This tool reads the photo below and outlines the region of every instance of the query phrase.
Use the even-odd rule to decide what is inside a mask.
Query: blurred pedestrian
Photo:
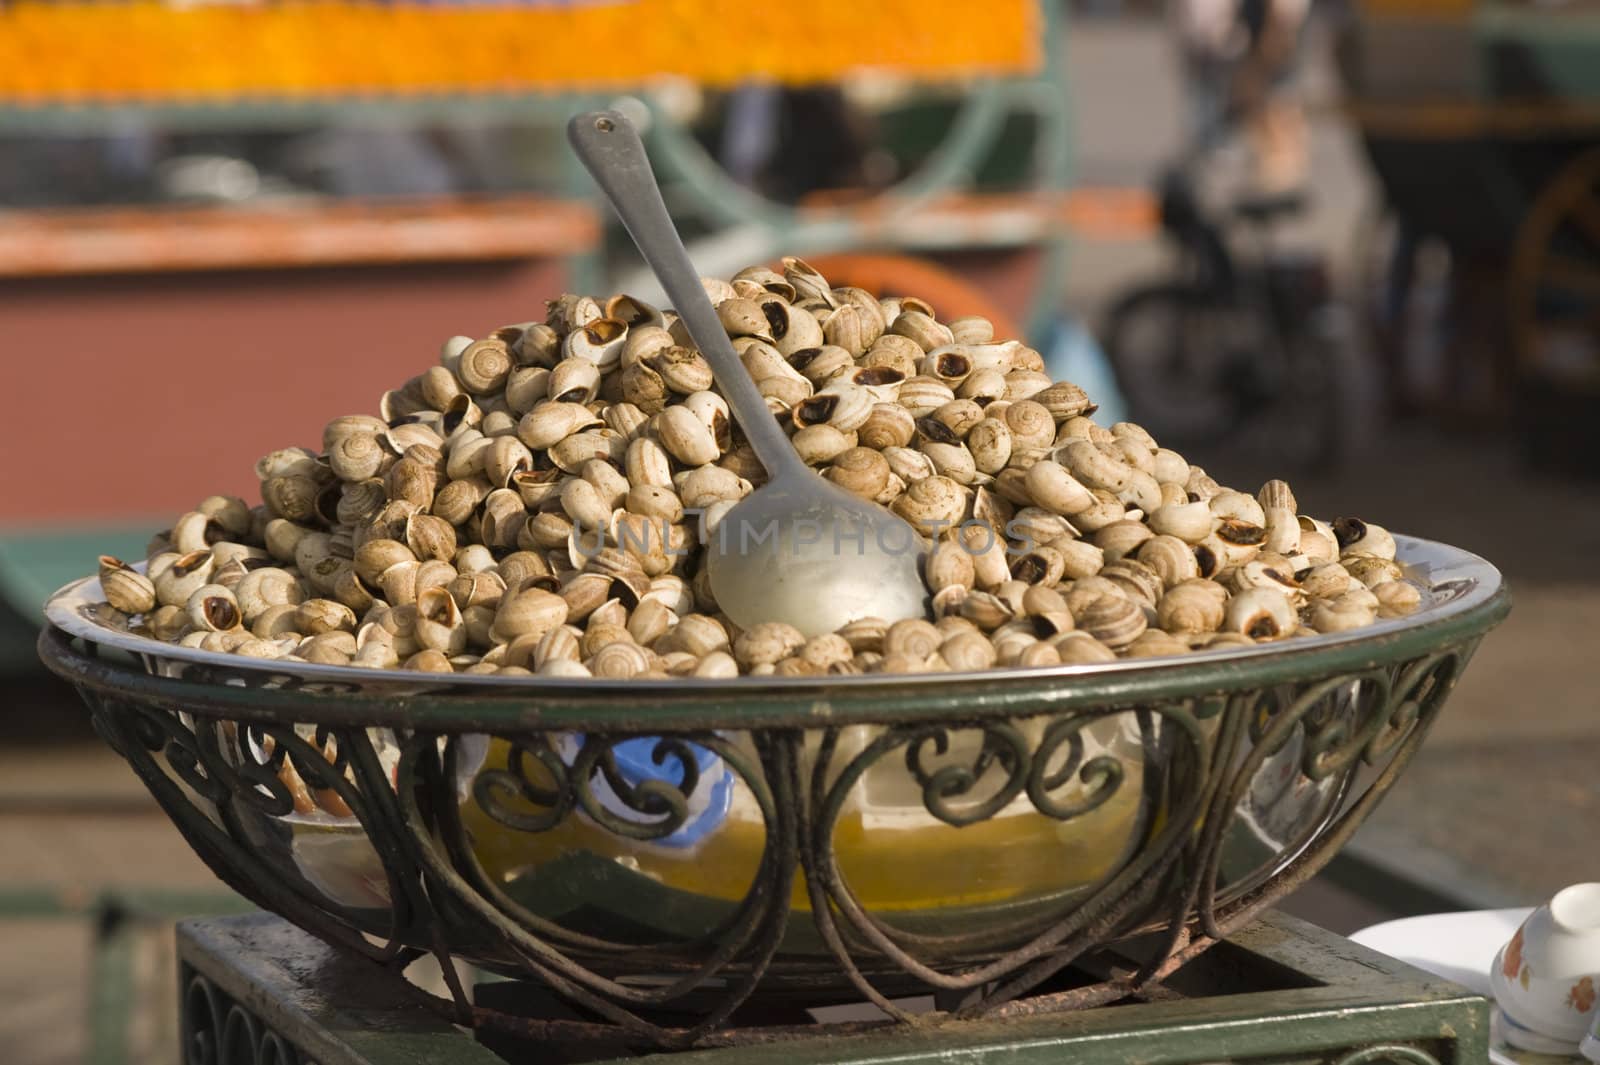
[[[1308,166],[1305,118],[1293,85],[1302,31],[1310,11],[1310,0],[1173,0],[1171,15],[1183,70],[1190,125],[1191,151],[1200,156],[1242,127],[1252,152],[1252,179],[1256,195],[1271,196],[1292,193],[1305,183]]]

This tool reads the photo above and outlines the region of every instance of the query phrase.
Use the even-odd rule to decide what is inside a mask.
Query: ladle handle
[[[667,211],[638,133],[632,123],[618,111],[600,111],[579,114],[568,123],[568,138],[576,154],[605,193],[703,355],[709,363],[723,395],[770,478],[805,467],[736,354]]]

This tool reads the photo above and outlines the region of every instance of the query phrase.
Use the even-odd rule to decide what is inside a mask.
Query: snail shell
[[[661,375],[646,363],[637,363],[622,370],[619,385],[622,398],[648,416],[664,410],[671,392]]]
[[[1199,566],[1192,548],[1181,539],[1168,535],[1154,536],[1140,544],[1135,553],[1135,557],[1154,571],[1169,589],[1200,576]]]
[[[1152,454],[1152,474],[1164,485],[1173,485],[1181,488],[1189,478],[1190,464],[1178,453],[1166,448],[1157,448]]]
[[[1216,519],[1208,506],[1202,502],[1192,502],[1192,504],[1169,504],[1150,512],[1150,530],[1159,536],[1173,536],[1189,544],[1196,544],[1211,535],[1211,531],[1216,525]]]
[[[663,448],[675,458],[689,466],[699,466],[712,462],[721,454],[713,431],[692,412],[681,405],[666,408],[656,418],[655,431]]]
[[[919,375],[909,377],[901,383],[897,398],[898,403],[916,417],[922,417],[930,414],[955,398],[955,392],[944,382],[932,376]]]
[[[513,370],[509,376],[505,387],[504,396],[508,411],[519,416],[527,414],[539,403],[549,397],[551,372],[549,368],[524,366]]]
[[[1038,370],[1017,368],[1005,374],[1006,390],[1004,398],[1013,401],[1029,400],[1051,386],[1052,380],[1048,375]]]
[[[505,383],[514,365],[509,349],[503,340],[491,337],[474,342],[461,352],[454,372],[465,390],[474,395],[483,395],[500,390]]]
[[[209,550],[201,550],[171,557],[159,570],[153,561],[150,567],[153,590],[162,605],[184,606],[196,590],[208,584],[214,567],[214,559]]]
[[[858,438],[861,445],[882,451],[892,447],[905,447],[911,442],[916,430],[916,417],[905,407],[897,403],[878,402],[874,404],[867,417],[857,429]]]
[[[974,583],[978,588],[993,589],[1011,578],[1006,542],[993,527],[980,521],[966,522],[959,529],[958,538],[964,551],[972,560],[974,572]]]
[[[1001,416],[1012,433],[1014,450],[1028,448],[1049,448],[1054,442],[1056,431],[1056,422],[1047,409],[1033,400],[1024,399],[1008,403]]]
[[[1400,617],[1414,612],[1421,604],[1422,598],[1420,588],[1406,580],[1394,580],[1377,584],[1371,589],[1378,602],[1378,615],[1384,617]]]
[[[877,401],[868,389],[851,384],[830,385],[828,389],[805,399],[795,405],[792,411],[793,423],[801,428],[827,423],[844,433],[854,432],[868,422]]]
[[[901,374],[903,380],[915,377],[924,352],[914,341],[898,335],[888,334],[881,337],[871,345],[860,361],[864,368],[890,370]]]
[[[731,471],[709,464],[687,472],[677,484],[678,494],[686,508],[706,508],[716,503],[741,499],[752,491],[752,485]]]
[[[1257,493],[1257,500],[1265,512],[1279,507],[1295,514],[1299,509],[1293,492],[1287,482],[1275,478],[1264,483]]]
[[[1060,553],[1050,546],[1037,546],[1031,551],[1016,558],[1012,563],[1010,569],[1012,578],[1030,585],[1052,586],[1060,580],[1064,571],[1065,563]]]
[[[1124,558],[1109,562],[1100,570],[1099,577],[1123,588],[1128,598],[1153,608],[1159,601],[1165,589],[1165,584],[1161,576],[1151,567],[1136,559]]]
[[[966,439],[971,429],[985,418],[983,408],[971,400],[958,398],[943,405],[919,421],[919,427],[930,440],[946,443],[958,443]]]
[[[416,602],[417,613],[414,628],[415,638],[420,647],[452,655],[460,654],[466,646],[468,633],[458,606],[452,596],[444,588],[432,587],[419,592]]]
[[[698,351],[692,348],[674,346],[665,349],[645,360],[645,364],[659,375],[664,385],[673,393],[685,395],[704,391],[712,386],[714,379],[710,365]]]
[[[568,333],[562,343],[562,353],[565,359],[576,359],[591,363],[600,373],[609,372],[618,367],[629,332],[629,323],[616,318],[600,317],[586,323]]]
[[[273,567],[265,567],[247,572],[233,588],[233,595],[241,613],[243,623],[253,627],[271,609],[282,606],[296,607],[304,600],[304,593],[298,580],[286,570]],[[258,636],[265,635],[257,631]]]
[[[803,349],[822,346],[825,340],[821,324],[809,311],[796,306],[777,296],[759,301],[759,308],[767,323],[767,331],[779,353],[786,356]]]
[[[547,367],[557,361],[561,340],[560,334],[546,322],[525,323],[521,334],[511,346],[512,353],[520,366]]]
[[[655,641],[655,648],[659,653],[684,652],[701,657],[718,652],[728,651],[731,646],[728,632],[718,620],[705,614],[690,613],[681,616],[677,622]]]
[[[566,621],[569,607],[565,599],[551,592],[536,588],[527,588],[503,596],[495,615],[492,632],[497,640],[508,640],[531,634],[542,635]]]
[[[825,344],[843,350],[853,359],[861,356],[870,342],[868,326],[860,309],[846,304],[830,312],[821,322]]]
[[[1189,650],[1188,643],[1161,630],[1147,630],[1127,646],[1125,653],[1128,658],[1143,658],[1182,654]]]
[[[1074,630],[1062,634],[1052,639],[1049,644],[1056,652],[1061,663],[1065,665],[1087,665],[1116,661],[1116,653],[1087,632]]]
[[[1341,556],[1358,555],[1368,555],[1383,559],[1392,560],[1397,552],[1393,536],[1385,529],[1357,518],[1338,518],[1332,524],[1331,528],[1337,542]]]
[[[1013,539],[1023,541],[1023,550],[1031,550],[1033,545],[1045,544],[1064,536],[1071,536],[1074,532],[1073,526],[1064,518],[1046,509],[1037,507],[1025,507],[1018,510],[1006,527],[1005,533]]]
[[[1367,626],[1376,621],[1377,611],[1373,604],[1365,598],[1348,592],[1331,599],[1313,601],[1307,609],[1307,621],[1317,633],[1334,633]]]
[[[149,578],[139,573],[126,563],[111,556],[99,556],[99,578],[106,601],[113,607],[124,614],[141,615],[153,610],[157,603],[155,586]]]
[[[482,451],[482,472],[487,481],[495,488],[508,488],[516,474],[532,469],[534,462],[533,455],[527,446],[515,436],[498,436],[488,441],[488,445]]]
[[[1302,534],[1296,515],[1292,509],[1283,507],[1269,507],[1265,509],[1265,523],[1266,533],[1263,543],[1263,550],[1279,554],[1298,553]]]
[[[1037,506],[1070,518],[1082,513],[1098,502],[1091,490],[1059,463],[1043,459],[1028,467],[1024,475],[1024,483],[1028,497]]]
[[[1300,514],[1296,519],[1301,531],[1297,553],[1315,562],[1330,562],[1338,558],[1339,550],[1335,537],[1330,526],[1311,517]]]
[[[218,584],[204,584],[194,590],[186,600],[184,607],[189,623],[194,629],[206,632],[223,632],[239,628],[242,623],[242,614],[234,594],[230,589]]]
[[[587,404],[594,400],[602,384],[602,370],[594,363],[581,357],[568,357],[559,362],[551,370],[546,383],[548,396],[552,401]]]
[[[1223,624],[1231,631],[1241,633],[1257,640],[1270,640],[1292,635],[1297,626],[1298,618],[1289,598],[1283,593],[1266,588],[1252,588],[1235,595],[1228,601]]]
[[[622,438],[609,429],[600,428],[587,430],[568,437],[549,449],[548,457],[557,468],[567,473],[577,473],[587,461],[595,459],[617,462],[623,461],[626,449]]]
[[[1045,387],[1028,398],[1044,407],[1056,422],[1062,422],[1069,418],[1091,412],[1094,408],[1087,394],[1080,386],[1067,382],[1058,382]]]
[[[793,626],[780,622],[765,622],[751,627],[740,634],[733,644],[733,654],[738,663],[746,668],[762,665],[772,665],[791,655],[806,643],[806,638]]]
[[[971,426],[966,435],[966,444],[978,473],[997,474],[1006,467],[1012,455],[1013,441],[1011,430],[1002,419],[986,416]]]
[[[1331,599],[1341,595],[1349,590],[1354,579],[1343,565],[1331,562],[1313,566],[1300,580],[1301,590],[1312,599]]]
[[[647,363],[653,357],[671,348],[679,346],[671,332],[661,325],[645,324],[631,327],[622,347],[619,365],[624,370],[641,363]]]
[[[960,484],[972,484],[977,473],[975,462],[971,452],[963,445],[959,443],[950,444],[946,443],[926,442],[921,447],[922,452],[931,461],[936,472]]]
[[[952,670],[966,671],[987,669],[996,663],[996,651],[989,639],[974,630],[957,633],[945,639],[937,651]]]
[[[891,333],[910,339],[926,352],[930,352],[953,343],[953,335],[950,329],[938,322],[929,314],[921,310],[904,310],[893,319],[889,327]]]
[[[621,321],[630,331],[643,327],[662,328],[666,318],[659,309],[636,297],[626,294],[619,294],[608,300],[603,307],[605,317]]]
[[[652,656],[648,650],[631,641],[613,640],[598,648],[591,656],[586,664],[592,676],[614,679],[626,679],[636,677],[652,668]]]
[[[1400,566],[1390,559],[1372,555],[1347,555],[1342,558],[1342,564],[1352,577],[1370,589],[1387,582],[1397,581],[1403,579],[1404,573]]]
[[[1291,569],[1280,558],[1277,564],[1258,558],[1235,568],[1229,576],[1228,583],[1237,594],[1252,589],[1267,589],[1287,596],[1294,602],[1304,602],[1305,595]]]
[[[1172,633],[1208,633],[1217,630],[1224,620],[1227,597],[1226,590],[1213,581],[1202,579],[1188,579],[1173,586],[1162,596],[1156,607],[1156,622],[1162,629]]]
[[[782,258],[783,278],[789,289],[788,299],[792,301],[810,299],[817,300],[829,307],[839,307],[839,301],[830,288],[825,278],[816,269],[797,257],[787,256]],[[781,295],[783,290],[768,288]]]
[[[865,499],[873,499],[885,488],[891,475],[889,462],[880,452],[867,447],[856,447],[846,450],[837,456],[825,474],[828,480]]]
[[[932,623],[920,618],[902,620],[889,625],[882,639],[882,653],[886,658],[892,656],[903,656],[915,661],[924,662],[939,650],[944,638],[943,634]]]
[[[882,453],[893,474],[909,484],[918,482],[932,476],[936,475],[938,471],[931,457],[919,450],[902,447],[886,448]]]
[[[984,632],[992,632],[1011,620],[1016,616],[1016,612],[1008,602],[992,592],[974,591],[963,598],[961,605],[960,616],[970,621]]]
[[[973,587],[976,579],[973,557],[961,543],[945,539],[939,541],[928,554],[925,564],[926,581],[930,590],[936,592],[952,586],[957,586],[969,589]]]
[[[966,510],[966,492],[956,481],[935,474],[910,484],[905,493],[896,500],[890,509],[930,537],[958,522]]]
[[[360,481],[379,474],[391,459],[375,433],[350,433],[337,440],[328,451],[329,467],[335,475],[345,481]]]
[[[958,398],[971,400],[982,407],[988,408],[1007,395],[1008,385],[1004,374],[1001,370],[985,367],[976,369],[964,379],[956,390]]]
[[[1137,604],[1122,596],[1101,596],[1073,615],[1078,630],[1086,633],[1110,648],[1117,649],[1129,645],[1145,631],[1148,624],[1144,612]]]
[[[536,450],[549,449],[576,432],[603,423],[588,408],[579,403],[552,400],[540,403],[519,421],[516,428],[516,437],[528,447]]]
[[[1118,456],[1110,445],[1098,445],[1086,440],[1071,440],[1056,450],[1056,459],[1084,484],[1092,488],[1102,488],[1115,493],[1127,489],[1135,470]]]
[[[1050,545],[1063,559],[1063,578],[1074,581],[1097,575],[1103,567],[1106,560],[1104,552],[1090,542],[1073,538],[1065,538],[1051,541]]]
[[[822,386],[844,374],[856,370],[854,359],[850,352],[843,347],[829,343],[818,347],[799,349],[788,356],[789,365],[815,385]]]
[[[1133,555],[1154,536],[1151,528],[1141,521],[1126,519],[1113,522],[1094,532],[1090,538],[1093,544],[1103,550],[1106,561],[1114,561],[1128,555]]]
[[[619,402],[607,405],[601,415],[604,424],[630,443],[641,436],[648,424],[649,416],[634,404],[627,402]]]

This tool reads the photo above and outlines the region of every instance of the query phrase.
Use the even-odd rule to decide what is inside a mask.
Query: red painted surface
[[[0,343],[9,400],[4,458],[0,462],[0,525],[22,525],[113,520],[180,512],[211,493],[229,492],[260,501],[252,466],[260,455],[283,445],[319,446],[322,426],[336,415],[376,411],[380,393],[434,364],[441,341],[455,333],[479,336],[508,323],[544,317],[544,300],[562,292],[563,274],[553,260],[19,280],[0,285]]]

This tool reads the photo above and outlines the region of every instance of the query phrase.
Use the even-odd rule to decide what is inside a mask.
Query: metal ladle
[[[927,593],[918,568],[923,545],[916,529],[884,508],[833,485],[803,463],[738,358],[667,211],[637,131],[621,112],[605,111],[580,114],[568,124],[569,142],[612,204],[712,370],[723,395],[770,480],[731,509],[709,535],[704,550],[711,588],[722,610],[742,628],[769,621],[787,622],[808,636],[831,632],[852,620],[872,616],[891,621],[927,615]]]

